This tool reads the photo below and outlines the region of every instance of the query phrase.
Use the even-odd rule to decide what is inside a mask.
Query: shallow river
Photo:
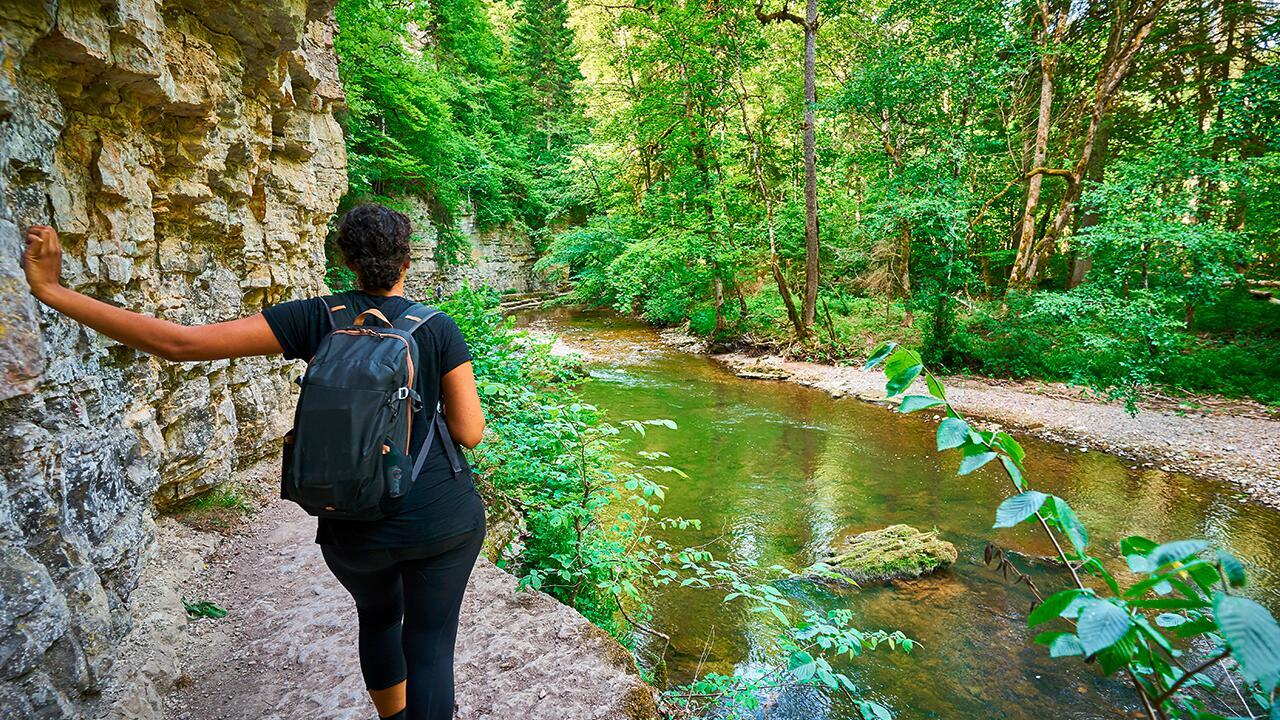
[[[857,627],[899,629],[922,644],[909,656],[883,648],[844,667],[868,696],[892,708],[900,718],[1055,718],[1122,718],[1134,712],[1128,687],[1073,659],[1050,661],[1044,648],[1032,644],[1024,620],[1030,597],[982,564],[982,549],[988,540],[1024,553],[1049,554],[1053,549],[1029,528],[991,530],[994,509],[1010,490],[992,465],[967,477],[955,477],[956,455],[939,456],[933,446],[936,425],[924,417],[899,415],[884,408],[786,383],[742,380],[711,360],[662,346],[648,327],[611,314],[560,310],[530,316],[597,355],[582,394],[616,420],[670,418],[679,430],[653,430],[633,448],[666,451],[690,479],[669,477],[665,513],[702,519],[702,531],[671,531],[665,538],[679,547],[715,541],[716,554],[797,570],[817,560],[843,535],[896,523],[937,530],[959,549],[960,560],[950,569],[923,580],[844,591],[791,580],[777,585],[797,608],[852,609]],[[1231,550],[1248,565],[1251,582],[1247,592],[1276,612],[1280,607],[1280,512],[1246,504],[1229,486],[1131,466],[1109,455],[1020,438],[1028,452],[1028,475],[1034,487],[1063,496],[1089,526],[1092,547],[1114,549],[1119,538],[1136,533],[1160,540],[1203,537]],[[774,621],[739,604],[725,605],[707,591],[672,588],[654,598],[654,625],[672,635],[675,650],[668,655],[669,680],[687,682],[699,668],[725,673],[777,658]],[[856,719],[857,711],[814,691],[793,691],[775,699],[764,717],[779,719]],[[1058,572],[1029,567],[1040,588],[1062,587]]]

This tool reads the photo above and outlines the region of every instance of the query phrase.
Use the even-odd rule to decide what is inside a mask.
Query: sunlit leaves
[[[968,425],[964,420],[953,417],[947,417],[942,419],[937,431],[937,447],[939,451],[960,447],[968,440],[970,429]]]
[[[917,352],[903,348],[897,348],[888,358],[884,365],[884,370],[887,377],[886,390],[887,397],[893,397],[905,391],[923,371],[922,359]]]
[[[1033,516],[1038,512],[1049,496],[1033,489],[1008,498],[997,508],[994,528],[1003,528],[1012,527]]]
[[[1132,618],[1121,608],[1108,602],[1098,600],[1088,605],[1081,613],[1077,627],[1077,632],[1085,654],[1092,655],[1112,646],[1125,636],[1133,624]]]
[[[1252,600],[1219,592],[1214,596],[1214,613],[1224,639],[1239,663],[1245,677],[1260,684],[1265,692],[1269,692],[1280,682],[1280,626],[1265,608]]]

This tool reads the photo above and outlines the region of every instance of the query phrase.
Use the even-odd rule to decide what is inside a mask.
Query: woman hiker
[[[328,567],[355,600],[359,621],[359,656],[364,682],[380,717],[401,720],[449,720],[454,714],[454,648],[462,597],[485,534],[485,510],[465,464],[445,442],[434,442],[397,512],[380,520],[360,521],[320,517],[316,538]],[[413,303],[403,296],[404,278],[410,264],[410,223],[404,215],[378,205],[362,205],[351,210],[340,220],[337,241],[348,267],[354,271],[362,288],[326,302],[320,297],[284,302],[242,319],[200,326],[186,326],[121,309],[60,285],[61,248],[54,228],[36,225],[28,229],[23,267],[33,295],[49,307],[130,347],[173,361],[192,361],[279,354],[289,359],[310,359],[331,327],[329,315],[335,299],[357,313],[377,308],[385,318],[395,318]],[[436,313],[412,333],[419,346],[415,386],[421,409],[411,421],[411,446],[421,448],[439,400],[447,409],[445,424],[453,440],[471,449],[480,442],[485,424],[473,374],[469,350],[453,319]],[[463,473],[456,478],[454,462],[460,463]]]

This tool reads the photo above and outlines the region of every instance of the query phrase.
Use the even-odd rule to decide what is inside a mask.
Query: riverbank
[[[135,641],[126,643],[124,663],[139,669],[115,694],[113,717],[211,720],[253,718],[362,720],[375,715],[358,672],[356,616],[350,598],[325,567],[314,539],[314,521],[293,504],[276,500],[225,534],[208,533],[168,517],[158,519],[158,554],[149,564],[136,597],[146,600]],[[457,705],[454,718],[472,720],[519,717],[548,720],[649,719],[657,716],[653,690],[641,680],[627,651],[573,610],[540,592],[517,592],[516,579],[482,556],[473,571],[463,608],[456,655]],[[226,617],[187,619],[180,598],[210,600],[228,611]]]
[[[1253,404],[1225,401],[1205,409],[1167,408],[1168,403],[1144,402],[1136,416],[1130,416],[1120,403],[1109,403],[1088,397],[1083,391],[1060,384],[1002,381],[969,377],[945,377],[949,401],[963,413],[1084,451],[1104,451],[1131,461],[1132,465],[1226,481],[1238,487],[1254,501],[1280,508],[1280,421]],[[820,389],[836,397],[848,396],[871,402],[886,403],[883,372],[865,372],[857,368],[791,361],[777,356],[755,357],[738,352],[712,355],[739,375],[782,380]],[[908,392],[927,393],[922,380]]]
[[[1129,416],[1120,402],[1104,402],[1077,388],[1051,383],[1005,381],[971,377],[946,377],[949,398],[960,412],[1010,430],[1015,430],[1083,452],[1102,451],[1121,457],[1132,466],[1223,481],[1238,487],[1249,500],[1280,509],[1280,419],[1257,403],[1223,400],[1197,406],[1185,406],[1159,397],[1140,402],[1137,416]],[[767,382],[788,382],[819,389],[833,396],[895,406],[885,399],[885,377],[881,371],[863,372],[861,368],[789,360],[777,355],[755,355],[744,352],[713,353],[700,339],[675,331],[655,331],[656,340],[687,352],[707,355],[742,377]],[[635,342],[625,346],[558,337],[555,353],[577,353],[589,361],[644,352]],[[923,382],[908,392],[926,393]]]

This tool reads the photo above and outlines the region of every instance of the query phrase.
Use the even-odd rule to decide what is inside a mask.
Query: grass
[[[182,523],[201,531],[228,534],[244,524],[259,509],[267,504],[274,495],[274,488],[265,479],[262,483],[230,482],[219,484],[177,506],[170,514]]]

